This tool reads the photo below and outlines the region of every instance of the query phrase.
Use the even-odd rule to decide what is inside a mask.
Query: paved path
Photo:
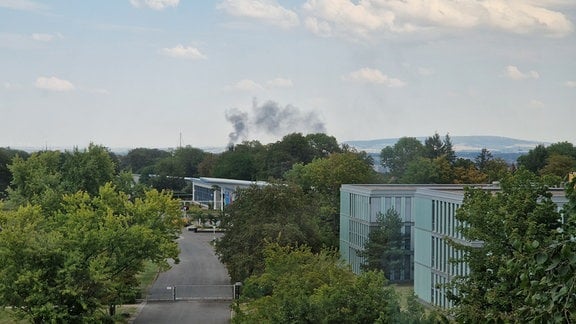
[[[181,250],[179,264],[175,265],[168,271],[160,274],[149,292],[148,300],[143,306],[134,322],[138,324],[187,323],[230,323],[230,301],[198,300],[179,300],[178,296],[187,288],[183,285],[201,285],[193,289],[196,297],[214,297],[209,288],[202,285],[230,285],[230,279],[225,268],[219,261],[210,243],[214,236],[214,233],[197,233],[184,230],[178,242]],[[166,289],[177,286],[177,302],[170,301],[173,295],[172,289]],[[222,235],[216,232],[216,236]]]

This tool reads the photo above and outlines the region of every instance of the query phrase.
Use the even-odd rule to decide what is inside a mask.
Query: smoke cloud
[[[277,137],[281,137],[290,133],[299,132],[304,134],[311,133],[325,133],[325,128],[324,124],[316,113],[312,112],[305,112],[292,105],[281,106],[277,103],[273,101],[268,101],[259,106],[255,99],[252,105],[252,109],[249,113],[236,108],[230,109],[226,111],[226,119],[232,124],[234,131],[229,134],[229,145],[232,145],[240,141],[249,139],[251,135],[256,134],[271,135]]]

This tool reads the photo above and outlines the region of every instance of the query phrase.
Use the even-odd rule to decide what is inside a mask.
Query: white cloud
[[[163,48],[160,52],[165,55],[176,58],[187,59],[197,60],[198,59],[206,59],[207,57],[203,54],[196,48],[189,46],[185,47],[180,44],[175,47],[171,48]]]
[[[41,89],[60,92],[69,91],[75,90],[75,86],[68,80],[60,79],[56,77],[38,77],[35,82],[35,87]]]
[[[379,84],[384,85],[388,87],[402,87],[406,85],[404,81],[395,78],[391,78],[384,74],[380,71],[376,69],[366,68],[362,68],[358,70],[353,72],[348,75],[342,78],[345,80],[357,82],[363,82],[368,83]]]
[[[303,9],[311,16],[306,21],[306,27],[311,31],[320,35],[327,35],[328,33],[343,34],[348,34],[366,36],[372,32],[395,29],[394,23],[395,17],[394,13],[389,10],[379,8],[372,5],[370,1],[362,1],[357,4],[350,0],[309,0],[303,5]]]
[[[564,84],[566,87],[571,88],[576,88],[576,81],[566,81]]]
[[[36,2],[27,0],[0,0],[0,7],[2,7],[15,10],[30,11],[34,11],[38,10],[45,9],[45,6]]]
[[[63,37],[63,35],[59,33],[52,34],[46,33],[33,33],[31,36],[32,39],[36,41],[45,42],[50,42],[56,39],[62,39]]]
[[[494,29],[516,34],[542,34],[548,36],[558,37],[565,36],[573,31],[573,24],[562,12],[554,9],[554,3],[549,1],[535,1],[531,3],[525,0],[486,0],[482,1],[470,0],[455,1],[451,0],[308,0],[303,6],[304,11],[308,16],[306,20],[306,27],[314,33],[325,36],[328,34],[344,36],[380,37],[391,34],[442,31],[448,32],[477,29]]]
[[[266,85],[271,88],[289,88],[293,87],[293,83],[292,80],[283,78],[276,78],[266,82]]]
[[[530,4],[520,0],[515,1],[505,2],[498,0],[490,0],[482,3],[488,14],[486,20],[486,24],[512,33],[522,34],[535,33],[542,33],[549,36],[559,37],[567,35],[573,31],[573,25],[563,13],[545,8],[546,3],[541,5],[535,4]]]
[[[162,10],[168,7],[177,7],[179,3],[179,0],[129,0],[132,6],[139,8],[143,6],[145,6],[155,10]]]
[[[305,21],[305,27],[313,33],[320,36],[330,36],[332,33],[332,29],[331,25],[327,22],[325,21],[321,21],[318,19],[314,17],[308,17]]]
[[[218,8],[223,10],[231,15],[239,17],[245,17],[263,21],[267,23],[285,28],[293,27],[299,25],[299,19],[297,14],[293,11],[285,8],[272,0],[225,0],[218,5]]]
[[[226,88],[230,89],[244,91],[252,91],[263,90],[264,88],[263,86],[256,82],[252,80],[248,79],[242,79],[233,85]]]
[[[508,65],[505,69],[505,76],[513,80],[535,79],[539,79],[539,73],[535,71],[523,72],[518,69],[518,67],[512,65]]]
[[[273,89],[286,88],[290,88],[294,86],[292,80],[278,77],[279,78],[272,79],[267,81],[263,84],[250,79],[243,79],[237,82],[233,85],[225,87],[228,90],[251,91],[257,91]]]

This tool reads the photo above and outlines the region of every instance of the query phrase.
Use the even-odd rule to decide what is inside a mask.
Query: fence
[[[237,283],[233,285],[175,285],[166,287],[165,291],[155,291],[150,294],[147,299],[149,301],[167,301],[190,300],[209,300],[230,301],[238,298],[240,293],[241,283]]]

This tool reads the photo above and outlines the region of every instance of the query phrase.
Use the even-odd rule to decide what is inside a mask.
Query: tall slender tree
[[[364,271],[373,270],[383,270],[387,278],[397,277],[400,270],[406,266],[405,258],[406,252],[404,248],[405,237],[402,233],[402,220],[397,211],[390,209],[384,214],[378,214],[378,224],[376,228],[372,228],[364,245],[364,249],[357,254],[365,259],[361,267]]]

